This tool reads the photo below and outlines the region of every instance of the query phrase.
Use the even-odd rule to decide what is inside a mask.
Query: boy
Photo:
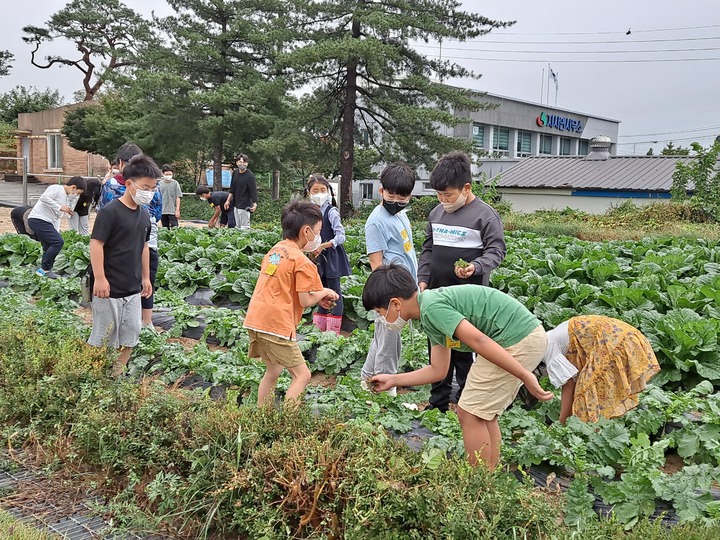
[[[70,216],[69,222],[71,229],[85,236],[89,235],[89,219],[88,217],[91,206],[98,203],[101,190],[101,182],[96,178],[88,178],[86,181],[86,189],[79,197],[75,206],[73,215]]]
[[[154,160],[139,154],[125,165],[123,171],[125,189],[122,196],[108,203],[97,215],[90,240],[90,258],[94,280],[92,307],[93,325],[88,343],[93,346],[107,346],[120,349],[120,353],[113,366],[112,375],[118,377],[125,371],[132,348],[137,344],[141,328],[141,297],[145,298],[151,295],[149,240],[151,225],[149,213],[143,207],[151,202],[156,192],[157,180],[161,173]]]
[[[71,216],[78,196],[86,190],[86,181],[80,177],[72,177],[65,185],[59,184],[49,186],[40,197],[28,216],[28,224],[33,232],[36,240],[41,242],[43,252],[41,266],[35,273],[40,276],[54,279],[58,277],[52,270],[56,258],[65,243],[59,231],[61,213]]]
[[[258,406],[271,405],[277,380],[285,367],[291,373],[292,381],[286,395],[286,403],[290,403],[299,398],[309,382],[311,375],[296,341],[296,328],[300,321],[304,309],[319,304],[326,309],[331,309],[338,296],[336,292],[323,286],[316,266],[303,252],[312,252],[319,246],[321,237],[322,215],[318,206],[308,201],[297,200],[289,203],[283,209],[281,219],[283,238],[266,254],[261,265],[260,274],[249,305],[243,326],[248,329],[250,341],[248,356],[252,358],[261,357],[267,368],[258,388]]]
[[[231,184],[228,198],[223,207],[226,210],[234,208],[236,227],[245,230],[250,228],[250,214],[257,209],[258,195],[257,190],[256,179],[253,172],[248,169],[249,161],[249,157],[245,154],[239,154],[236,158],[237,169],[232,174]]]
[[[400,162],[388,165],[383,171],[380,176],[382,203],[375,208],[366,221],[365,228],[366,249],[372,271],[384,264],[396,262],[406,268],[415,280],[417,276],[417,262],[413,242],[410,222],[404,210],[410,200],[415,181],[415,174],[407,164]],[[367,379],[376,374],[393,374],[397,372],[401,350],[401,331],[376,320],[373,339],[361,372],[361,385],[367,390]],[[396,396],[396,388],[390,388],[389,395]]]
[[[498,465],[501,436],[497,418],[513,400],[522,384],[538,399],[548,402],[554,395],[542,389],[533,372],[545,354],[547,339],[540,321],[515,299],[495,289],[476,285],[461,285],[418,292],[414,277],[403,267],[393,264],[374,270],[365,284],[362,298],[365,309],[373,309],[390,324],[401,327],[409,320],[420,320],[432,346],[430,365],[409,373],[376,375],[371,380],[378,391],[397,386],[417,386],[441,380],[447,375],[452,348],[477,353],[477,358],[470,370],[466,385],[458,406],[458,416],[462,427],[465,450],[471,464],[476,466],[480,457],[491,470]]]
[[[207,201],[214,210],[214,213],[208,222],[208,227],[213,228],[217,226],[235,228],[235,221],[234,213],[231,209],[225,210],[225,204],[229,196],[228,192],[222,191],[213,191],[207,186],[198,186],[196,190],[196,195],[202,199]]]
[[[501,264],[506,254],[503,224],[499,215],[493,208],[472,193],[471,161],[463,152],[452,152],[440,158],[430,176],[430,184],[441,203],[430,212],[426,232],[426,237],[419,263],[418,278],[420,290],[468,283],[489,286],[490,272]],[[433,384],[429,401],[430,407],[446,412],[451,400],[453,374],[459,386],[455,401],[459,401],[473,360],[473,353],[452,350],[447,376],[442,380]],[[466,267],[456,267],[455,262],[462,258],[470,264]]]
[[[167,164],[162,167],[162,180],[159,184],[158,188],[162,197],[162,215],[161,219],[163,227],[168,228],[177,227],[180,216],[180,207],[182,195],[182,190],[180,184],[173,177],[173,167]]]

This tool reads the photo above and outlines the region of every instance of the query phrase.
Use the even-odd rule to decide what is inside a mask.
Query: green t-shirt
[[[432,345],[441,345],[469,353],[472,349],[456,340],[453,335],[458,325],[465,319],[504,348],[517,344],[542,323],[521,303],[507,294],[489,287],[467,284],[429,290],[419,293],[420,319],[424,330]]]

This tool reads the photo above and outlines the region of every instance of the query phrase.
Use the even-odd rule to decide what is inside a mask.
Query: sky
[[[668,0],[606,0],[602,2],[586,2],[575,0],[463,0],[463,9],[497,20],[518,21],[512,27],[492,32],[469,42],[455,42],[431,43],[417,48],[423,54],[451,59],[479,74],[482,78],[448,82],[513,98],[540,103],[548,99],[548,63],[557,78],[557,97],[553,81],[549,89],[549,104],[564,109],[621,121],[617,154],[645,154],[651,146],[657,154],[669,141],[687,147],[693,140],[708,146],[720,132],[720,2],[716,0],[688,0],[680,3]],[[18,85],[58,89],[69,101],[81,85],[81,74],[73,68],[37,69],[30,64],[30,46],[22,41],[22,26],[31,25],[40,26],[66,4],[65,0],[28,0],[3,5],[3,31],[0,35],[0,49],[9,49],[16,57],[11,75],[0,79],[0,94]],[[170,14],[170,9],[165,0],[125,0],[125,4],[148,18],[152,10],[161,15]],[[52,54],[72,54],[72,46],[55,42]]]

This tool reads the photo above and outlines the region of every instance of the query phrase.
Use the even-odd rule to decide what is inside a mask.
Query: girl
[[[646,383],[661,370],[649,341],[640,331],[622,321],[604,316],[589,315],[572,318],[547,333],[548,345],[544,359],[550,380],[555,387],[562,388],[560,421],[564,424],[569,416],[574,415],[584,422],[596,422],[600,417],[609,418],[618,417],[637,406],[639,393],[646,387]]]
[[[310,176],[307,183],[306,194],[311,201],[319,206],[323,217],[321,233],[322,243],[313,253],[317,261],[319,272],[323,286],[336,292],[339,297],[335,306],[330,311],[320,306],[313,317],[313,324],[322,331],[332,331],[339,335],[342,321],[343,309],[343,301],[340,284],[340,278],[351,274],[347,253],[342,245],[345,241],[345,232],[331,187],[326,178],[321,173],[315,173]]]

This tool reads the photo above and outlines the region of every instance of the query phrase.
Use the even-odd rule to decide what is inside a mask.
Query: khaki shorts
[[[500,414],[512,403],[522,385],[521,381],[506,371],[477,354],[476,360],[471,367],[461,398],[458,404],[462,409],[484,420],[490,421]],[[532,371],[539,365],[545,354],[547,343],[547,336],[541,324],[519,343],[504,349],[511,355],[527,370]]]
[[[248,333],[250,341],[248,355],[251,358],[258,358],[278,364],[286,368],[292,368],[304,364],[305,360],[296,341],[293,341],[269,334],[248,329]]]

